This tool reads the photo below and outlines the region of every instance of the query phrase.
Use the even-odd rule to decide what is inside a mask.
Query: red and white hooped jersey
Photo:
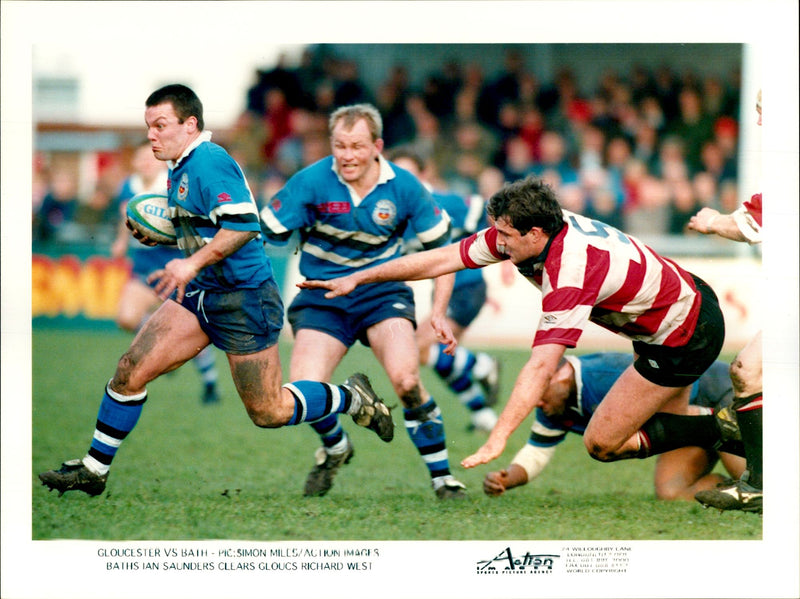
[[[701,300],[691,275],[672,261],[657,254],[639,240],[603,223],[563,210],[565,226],[549,242],[543,254],[534,262],[517,265],[522,275],[542,291],[542,311],[533,346],[552,343],[575,347],[587,323],[591,321],[627,338],[651,344],[678,347],[688,342],[696,326]],[[461,259],[468,268],[477,268],[509,258],[497,250],[497,230],[493,226],[460,241]]]
[[[749,201],[744,203],[740,208],[733,212],[734,219],[740,231],[746,239],[748,243],[752,244],[761,243],[762,239],[761,233],[762,221],[762,195],[758,193],[753,195]]]

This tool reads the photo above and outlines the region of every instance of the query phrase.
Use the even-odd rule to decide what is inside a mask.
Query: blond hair
[[[353,105],[345,106],[339,108],[332,113],[329,119],[329,132],[331,136],[336,125],[341,121],[344,127],[348,130],[352,129],[358,121],[362,119],[366,121],[369,130],[373,141],[382,138],[382,118],[377,108],[367,103],[362,103]]]

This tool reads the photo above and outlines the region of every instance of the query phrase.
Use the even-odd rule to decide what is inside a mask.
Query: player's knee
[[[116,318],[116,323],[118,327],[125,331],[130,332],[135,332],[137,329],[140,321],[134,319],[127,315],[123,314],[119,314]]]
[[[261,410],[256,410],[248,408],[247,413],[254,425],[260,428],[279,428],[285,424],[285,419],[278,418],[275,414]]]
[[[112,389],[124,394],[133,389],[138,389],[144,387],[149,381],[144,378],[138,373],[136,368],[138,361],[135,354],[130,349],[120,358],[117,364],[117,368],[111,382]]]
[[[406,406],[416,406],[420,404],[420,399],[421,395],[419,377],[412,373],[408,373],[393,381],[393,386],[396,393],[403,401]]]
[[[603,462],[609,462],[617,460],[618,458],[612,448],[589,435],[590,436],[584,436],[584,444],[589,455],[595,460]]]
[[[735,396],[740,396],[752,394],[760,390],[761,385],[760,370],[759,366],[749,364],[739,356],[730,364],[729,372],[733,390]]]
[[[675,485],[661,482],[655,484],[655,494],[657,499],[665,501],[673,501],[681,499],[684,499],[685,489]]]

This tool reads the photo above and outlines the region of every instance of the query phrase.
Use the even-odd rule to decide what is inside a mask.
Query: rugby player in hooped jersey
[[[122,442],[135,427],[147,398],[147,384],[161,375],[179,367],[211,343],[227,354],[233,381],[252,423],[265,429],[323,419],[330,414],[348,412],[359,425],[372,429],[386,443],[393,438],[393,424],[389,410],[375,395],[365,375],[356,373],[341,386],[307,380],[281,385],[282,376],[277,342],[283,323],[283,303],[262,243],[257,207],[239,166],[222,147],[210,141],[211,133],[204,130],[202,103],[191,89],[175,83],[154,91],[145,102],[145,121],[154,156],[169,165],[168,202],[183,257],[171,260],[147,278],[164,302],[143,325],[125,354],[120,358],[114,375],[105,387],[87,456],[66,462],[57,470],[49,470],[38,475],[43,484],[60,493],[77,489],[95,497],[105,489],[110,466]],[[137,233],[136,238],[150,246],[153,241]]]
[[[740,430],[747,462],[747,470],[739,481],[697,493],[696,499],[704,505],[726,510],[741,510],[761,513],[763,509],[763,481],[762,426],[763,422],[762,371],[762,334],[760,330],[739,353],[731,364],[730,375],[734,390],[735,400],[731,409]],[[688,228],[704,234],[714,234],[731,240],[753,244],[762,243],[762,195],[757,193],[735,211],[725,215],[707,206],[689,220]],[[759,127],[762,123],[761,90],[758,91],[756,107]]]
[[[486,209],[494,225],[450,246],[407,256],[340,279],[302,282],[301,287],[329,289],[326,297],[344,296],[363,283],[393,280],[414,280],[510,260],[525,277],[542,291],[542,314],[535,334],[530,358],[519,374],[507,404],[486,443],[461,463],[469,468],[492,461],[502,454],[509,436],[542,401],[542,397],[566,349],[576,346],[584,328],[591,321],[633,341],[634,359],[606,395],[586,427],[583,440],[590,456],[602,461],[648,456],[685,446],[714,447],[723,441],[723,429],[713,416],[687,416],[691,386],[718,357],[724,338],[724,320],[715,295],[710,286],[634,238],[604,224],[561,209],[553,190],[538,178],[530,177],[506,186],[491,198]]]
[[[261,212],[265,235],[277,244],[287,241],[295,229],[303,231],[299,272],[308,279],[334,279],[390,260],[401,254],[403,235],[407,228],[413,229],[425,249],[444,246],[450,242],[449,218],[436,204],[431,195],[414,175],[393,165],[383,157],[382,118],[376,108],[366,103],[338,108],[328,119],[332,154],[296,173]],[[327,382],[352,345],[359,341],[370,348],[387,374],[404,408],[404,427],[428,469],[433,489],[439,499],[463,499],[465,487],[451,475],[442,416],[439,408],[419,379],[419,352],[415,338],[415,306],[412,289],[403,282],[363,286],[356,295],[331,301],[324,299],[321,290],[303,288],[288,308],[287,315],[295,336],[289,375]],[[334,415],[311,424],[322,442],[304,486],[305,496],[321,496],[327,494],[340,467],[350,461],[354,451],[352,442]],[[445,316],[455,276],[447,274],[434,282],[432,326],[449,351],[455,351],[456,340]]]

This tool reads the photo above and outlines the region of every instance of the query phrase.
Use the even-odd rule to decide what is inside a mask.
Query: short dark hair
[[[188,118],[193,116],[196,118],[198,129],[202,131],[204,127],[203,112],[203,106],[200,100],[193,90],[186,86],[181,84],[169,84],[158,89],[150,94],[146,101],[146,107],[156,106],[165,103],[170,103],[173,107],[180,123],[182,123]]]
[[[495,220],[505,217],[515,229],[524,234],[534,227],[540,227],[546,234],[551,235],[559,231],[563,225],[563,215],[560,205],[552,188],[541,179],[534,176],[530,176],[506,185],[492,196],[487,205],[487,214]]]

